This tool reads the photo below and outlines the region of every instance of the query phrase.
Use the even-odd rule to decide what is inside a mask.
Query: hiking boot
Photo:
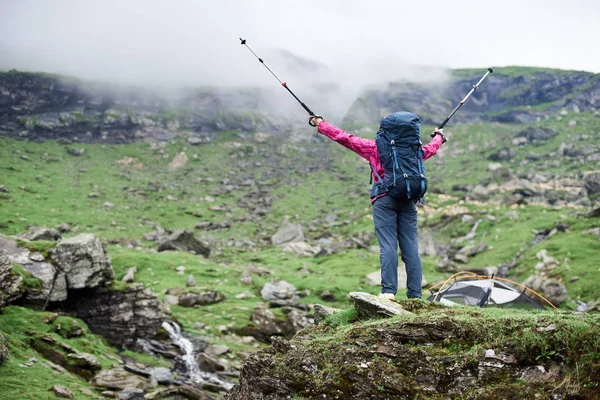
[[[378,298],[383,299],[392,300],[390,301],[395,301],[395,295],[391,293],[380,293],[378,296]]]

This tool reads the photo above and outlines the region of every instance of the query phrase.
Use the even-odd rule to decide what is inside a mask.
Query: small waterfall
[[[193,345],[190,340],[184,337],[181,331],[181,327],[173,321],[163,321],[162,326],[169,334],[174,344],[175,344],[180,348],[183,353],[181,357],[185,364],[187,369],[188,377],[193,383],[211,382],[219,385],[225,388],[230,389],[233,385],[230,383],[223,380],[216,375],[208,372],[201,371],[197,363],[196,363]]]

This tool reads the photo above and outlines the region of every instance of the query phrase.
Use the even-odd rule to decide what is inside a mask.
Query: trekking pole
[[[262,58],[259,57],[246,43],[246,39],[240,38],[241,44],[246,46],[249,50],[259,61],[282,85],[300,104],[310,115],[309,121],[309,125],[316,126],[312,122],[312,118],[321,118],[323,116],[317,115],[296,96],[288,86],[286,82],[282,81],[265,63]]]
[[[466,96],[462,99],[458,105],[446,118],[442,123],[441,125],[437,127],[438,130],[443,128],[449,121],[454,114],[458,111],[470,96],[479,86],[490,73],[494,73],[492,68],[488,68],[488,69],[484,76],[475,84]],[[432,132],[431,137],[433,137],[436,135]]]

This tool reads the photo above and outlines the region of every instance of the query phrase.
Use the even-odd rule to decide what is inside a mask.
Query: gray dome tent
[[[445,281],[433,286],[429,290],[433,293],[427,300],[436,301],[449,306],[460,305],[486,307],[491,306],[505,308],[532,309],[545,309],[545,306],[556,307],[541,295],[526,286],[507,279],[491,276],[486,276],[464,271],[456,274]],[[521,289],[517,290],[515,286]]]

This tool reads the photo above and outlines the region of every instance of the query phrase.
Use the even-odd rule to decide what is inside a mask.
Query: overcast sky
[[[406,65],[434,65],[444,67],[478,67],[520,65],[552,67],[600,72],[599,30],[600,16],[600,0],[515,0],[493,1],[471,0],[331,0],[214,0],[0,0],[0,67],[64,73],[87,78],[136,82],[159,82],[165,84],[275,84],[274,80],[240,44],[238,37],[246,38],[253,50],[263,57],[271,49],[285,49],[300,56],[319,61],[330,66],[337,76],[349,81],[388,80],[407,73]],[[283,67],[265,57],[265,61],[277,73],[284,76],[287,71]],[[379,69],[366,72],[361,67],[367,62],[378,65]],[[410,72],[419,76],[419,69]]]

